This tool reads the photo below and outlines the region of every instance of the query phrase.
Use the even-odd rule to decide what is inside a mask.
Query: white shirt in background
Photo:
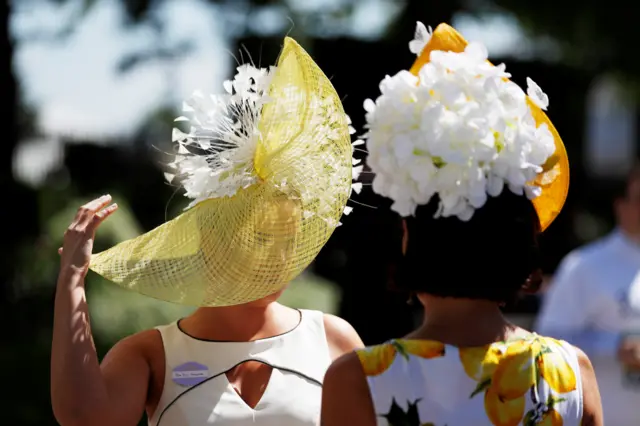
[[[566,340],[579,347],[590,357],[595,370],[602,398],[605,424],[615,426],[638,426],[640,417],[640,386],[634,386],[625,382],[625,373],[617,358],[617,350],[622,334],[635,328],[640,333],[638,324],[640,320],[640,246],[627,238],[619,231],[615,231],[606,237],[572,252],[563,260],[544,299],[537,321],[536,329],[537,333]]]

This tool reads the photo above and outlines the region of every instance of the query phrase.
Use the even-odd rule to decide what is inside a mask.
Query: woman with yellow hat
[[[408,336],[348,354],[333,363],[325,377],[321,418],[322,426],[429,425],[439,426],[602,425],[602,408],[593,368],[584,353],[566,342],[536,335],[506,321],[499,306],[516,298],[521,291],[534,292],[539,284],[540,255],[536,239],[560,212],[568,190],[568,164],[563,142],[544,112],[549,99],[530,78],[527,93],[510,81],[504,65],[494,66],[488,62],[484,45],[466,42],[454,29],[443,23],[432,33],[420,22],[410,48],[418,57],[412,69],[383,79],[377,101],[366,101],[368,163],[375,175],[372,190],[393,200],[392,210],[398,213],[398,263],[393,285],[418,299],[424,308],[424,322]]]
[[[56,295],[52,358],[52,404],[55,416],[61,425],[136,425],[146,411],[150,426],[259,424],[264,426],[313,425],[318,422],[323,375],[333,359],[363,344],[353,328],[341,319],[314,311],[291,309],[275,302],[288,283],[310,264],[338,225],[359,169],[353,165],[349,122],[332,84],[308,55],[294,40],[286,38],[277,66],[268,70],[241,65],[233,81],[225,82],[226,95],[206,97],[197,94],[184,105],[190,116],[190,132],[173,131],[177,152],[168,180],[181,183],[192,202],[182,215],[145,234],[96,255],[91,254],[96,228],[118,208],[107,195],[82,206],[65,235]],[[116,344],[100,364],[93,345],[83,282],[89,269],[126,288],[167,301],[200,307],[192,315],[168,325],[131,336]]]

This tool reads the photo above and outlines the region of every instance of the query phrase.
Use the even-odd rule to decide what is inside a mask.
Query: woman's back
[[[388,343],[359,350],[357,354],[367,379],[378,425],[484,426],[547,425],[580,425],[583,411],[582,383],[577,352],[571,345],[565,342],[532,334],[528,337],[476,347],[460,348],[429,340],[394,340]]]

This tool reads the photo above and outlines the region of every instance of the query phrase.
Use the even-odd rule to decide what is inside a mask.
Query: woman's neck
[[[204,308],[199,308],[190,316],[180,321],[180,328],[193,337],[208,340],[231,341],[250,341],[274,336],[285,333],[295,328],[300,320],[300,312],[274,302],[263,304],[250,304],[226,307]]]
[[[529,333],[528,332],[508,322],[502,313],[497,303],[492,301],[435,297],[430,295],[420,294],[418,298],[424,307],[424,317],[423,324],[408,336],[408,338],[435,340],[445,343],[458,346],[479,346],[498,341],[507,340],[517,335]]]

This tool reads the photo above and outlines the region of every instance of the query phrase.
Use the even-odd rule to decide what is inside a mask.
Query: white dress
[[[484,346],[459,348],[434,341],[402,339],[356,351],[366,376],[379,426],[535,426],[579,426],[582,420],[583,408],[581,375],[575,349],[565,342],[534,335],[528,338],[496,343]]]
[[[301,310],[301,321],[295,329],[281,335],[249,342],[226,342],[202,340],[190,336],[181,330],[177,322],[158,328],[162,336],[166,362],[164,388],[158,406],[149,422],[149,426],[235,426],[253,424],[264,426],[304,426],[317,425],[319,421],[323,377],[331,361],[325,332],[322,312]],[[248,406],[232,387],[225,373],[244,361],[260,361],[274,368],[263,395],[254,409]]]

